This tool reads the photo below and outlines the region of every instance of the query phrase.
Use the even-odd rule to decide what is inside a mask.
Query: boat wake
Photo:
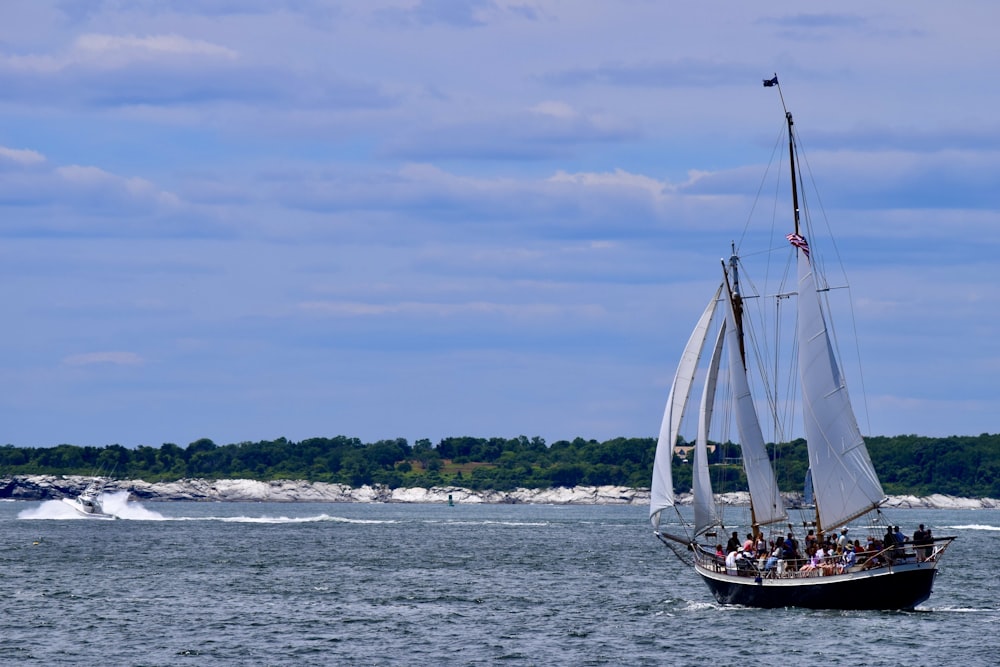
[[[275,516],[203,516],[163,517],[167,521],[182,521],[186,522],[199,521],[214,521],[226,523],[275,524],[301,524],[327,522],[358,524],[394,524],[399,522],[395,520],[376,520],[354,519],[324,514],[301,517]]]
[[[137,502],[129,502],[129,491],[116,491],[101,494],[100,499],[105,513],[118,519],[133,520],[165,520],[163,516],[157,512],[149,510]],[[60,500],[43,501],[38,507],[21,511],[18,515],[18,519],[33,520],[90,520],[86,516],[76,511],[69,505]]]
[[[296,524],[320,522],[334,522],[358,524],[392,524],[398,522],[394,520],[372,520],[354,519],[323,514],[314,516],[300,517],[289,517],[285,516],[271,517],[266,516],[260,517],[241,516],[235,517],[212,517],[212,519],[230,523],[282,524]]]
[[[491,526],[530,527],[545,527],[551,525],[549,522],[521,522],[515,521],[483,520],[476,521],[464,520],[428,520],[423,523],[446,524],[446,525]]]

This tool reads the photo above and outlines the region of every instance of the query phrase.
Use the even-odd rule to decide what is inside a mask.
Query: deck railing
[[[934,539],[927,543],[919,545],[908,543],[901,546],[890,546],[874,552],[864,551],[856,553],[854,563],[845,571],[841,554],[827,559],[818,567],[802,569],[811,561],[807,558],[789,559],[774,559],[770,556],[737,558],[736,569],[726,567],[725,558],[717,555],[715,551],[703,545],[695,545],[693,550],[696,564],[703,569],[753,578],[803,578],[825,576],[893,567],[904,564],[937,561],[955,537],[949,536]]]

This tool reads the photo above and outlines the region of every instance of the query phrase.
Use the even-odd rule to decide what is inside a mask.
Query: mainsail
[[[823,530],[834,529],[878,506],[885,497],[858,426],[833,350],[822,309],[806,240],[797,234],[791,234],[788,240],[798,248],[798,318],[799,366],[804,424],[815,499],[820,525]]]
[[[681,424],[702,351],[721,290],[720,286],[699,320],[687,343],[673,381],[661,424],[654,461],[650,498],[650,519],[654,527],[658,526],[661,510],[674,505],[673,483],[671,470],[672,460]]]
[[[727,341],[731,389],[733,393],[736,426],[739,434],[743,462],[747,477],[755,521],[759,526],[773,523],[787,518],[774,473],[770,463],[751,392],[740,346],[739,332],[731,299],[726,297]]]
[[[720,361],[722,355],[726,326],[724,321],[718,334],[711,358],[702,396],[699,413],[699,423],[692,466],[692,481],[694,520],[694,531],[696,536],[700,535],[709,528],[720,523],[714,500],[708,466],[707,446],[708,442],[708,434],[713,412]]]

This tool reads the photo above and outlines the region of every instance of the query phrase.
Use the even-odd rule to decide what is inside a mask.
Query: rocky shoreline
[[[428,488],[390,488],[383,486],[350,487],[345,485],[295,480],[258,481],[241,479],[232,480],[183,479],[175,482],[151,483],[140,480],[109,480],[104,491],[128,491],[132,499],[144,501],[263,502],[332,502],[438,503],[515,504],[618,505],[641,505],[649,502],[649,490],[614,486],[580,486],[572,488],[520,489],[509,491],[478,491],[452,486]],[[82,476],[16,475],[0,477],[0,498],[18,500],[52,500],[79,494],[92,478]],[[1000,499],[969,499],[936,494],[927,497],[893,496],[884,506],[898,508],[981,509],[1000,509]],[[744,492],[718,495],[720,502],[733,505],[748,504],[748,497]],[[801,502],[800,494],[785,494],[786,503],[792,507]],[[691,504],[690,495],[682,493],[677,504]]]

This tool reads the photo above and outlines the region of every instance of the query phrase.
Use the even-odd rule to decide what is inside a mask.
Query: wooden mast
[[[800,212],[798,200],[797,175],[796,172],[796,155],[794,145],[793,124],[794,124],[791,112],[785,110],[788,133],[791,179],[791,187],[794,216],[794,234],[800,235]]]
[[[776,74],[773,80],[778,89],[786,118],[789,149],[789,158],[794,224],[794,235],[801,236],[800,223],[800,210],[798,198],[798,179],[796,169],[797,160],[793,127],[794,123],[792,113],[787,110]],[[820,520],[818,500],[814,493],[815,517],[815,522],[817,538],[822,538],[824,530]],[[802,252],[801,248],[796,252]]]
[[[744,337],[743,318],[743,307],[739,284],[738,262],[739,258],[735,248],[735,243],[732,243],[728,269],[724,260],[722,265],[727,294],[732,306],[736,333],[740,352],[740,360],[745,370],[747,366]],[[760,537],[760,530],[756,518],[753,499],[751,495],[750,499],[751,525],[754,538]]]

